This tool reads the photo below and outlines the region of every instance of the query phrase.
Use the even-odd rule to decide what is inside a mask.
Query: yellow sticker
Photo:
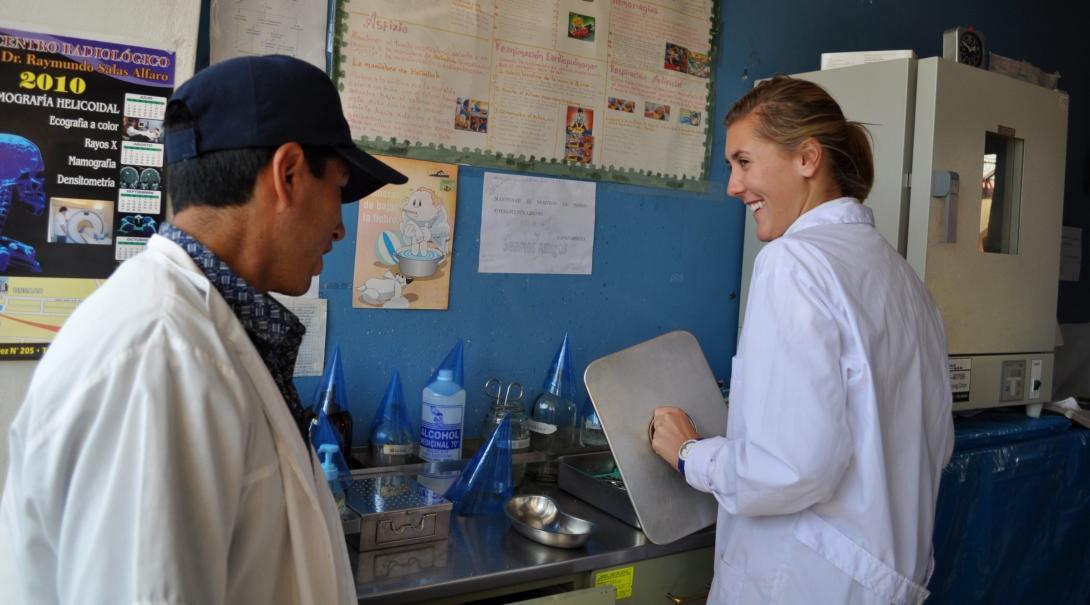
[[[624,599],[631,596],[634,577],[634,567],[631,566],[622,568],[599,572],[595,574],[595,586],[608,585],[613,585],[616,590],[616,600]]]

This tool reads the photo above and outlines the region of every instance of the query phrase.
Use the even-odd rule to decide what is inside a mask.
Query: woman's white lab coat
[[[272,377],[231,309],[180,247],[156,235],[145,252],[127,262],[72,315],[34,374],[27,398],[12,427],[10,468],[1,513],[18,565],[19,591],[28,603],[184,603],[188,604],[253,603],[353,603],[356,595],[337,509],[311,448],[305,445]]]
[[[716,575],[709,603],[913,603],[923,603],[931,570],[931,539],[941,471],[952,451],[953,433],[945,340],[940,312],[914,272],[874,228],[871,210],[850,198],[825,203],[801,216],[783,236],[765,246],[756,260],[737,357],[733,361],[727,436],[702,440],[693,447],[686,462],[686,480],[696,488],[714,494],[720,503],[716,545]]]

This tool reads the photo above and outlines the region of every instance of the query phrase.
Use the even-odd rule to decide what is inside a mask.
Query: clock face
[[[958,42],[958,49],[957,58],[958,62],[973,66],[980,67],[983,63],[984,52],[982,39],[974,31],[966,31],[961,33]]]

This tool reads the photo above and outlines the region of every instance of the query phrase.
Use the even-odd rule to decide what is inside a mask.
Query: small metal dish
[[[397,251],[396,256],[398,262],[399,272],[406,277],[419,278],[426,278],[431,276],[437,272],[439,265],[443,262],[445,255],[439,251],[433,248],[428,248],[426,258],[412,255],[407,247]]]
[[[560,510],[555,500],[547,496],[539,495],[515,496],[508,500],[505,506],[505,512],[513,527],[524,536],[545,545],[562,548],[579,548],[586,542],[593,530],[594,524],[584,519],[567,514]]]

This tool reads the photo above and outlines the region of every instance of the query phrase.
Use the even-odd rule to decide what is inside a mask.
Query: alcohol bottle
[[[422,394],[420,448],[420,457],[427,461],[434,462],[460,459],[462,451],[462,439],[465,402],[465,391],[454,379],[453,371],[440,368],[434,381],[425,387]]]
[[[423,390],[421,398],[421,414],[419,456],[428,463],[417,478],[420,483],[438,493],[445,493],[460,473],[452,467],[442,470],[443,462],[461,459],[462,451],[466,394],[464,388],[464,343],[459,340],[432,376],[430,382]]]

